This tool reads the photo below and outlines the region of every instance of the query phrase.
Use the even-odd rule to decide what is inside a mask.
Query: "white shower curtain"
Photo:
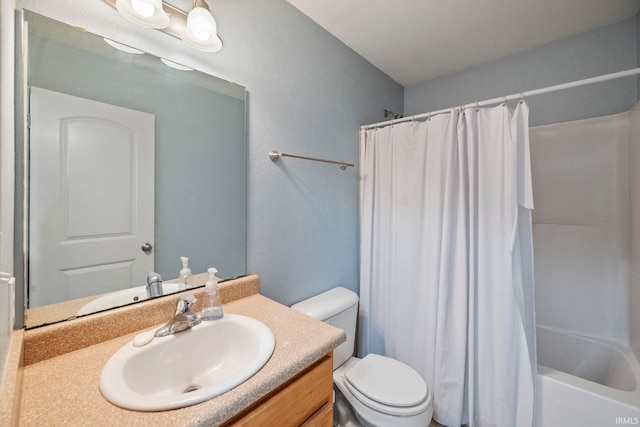
[[[423,122],[408,122],[361,132],[361,260],[359,354],[376,353],[390,356],[409,364],[424,377],[434,396],[434,419],[447,426],[528,426],[532,425],[535,369],[535,325],[533,307],[533,267],[530,211],[532,204],[528,135],[528,107],[522,101],[512,113],[506,106],[478,109],[455,110]]]

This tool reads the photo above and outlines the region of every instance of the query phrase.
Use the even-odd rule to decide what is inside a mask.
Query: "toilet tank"
[[[356,327],[358,306],[358,296],[354,292],[342,287],[336,287],[325,292],[295,304],[291,308],[295,310],[327,323],[333,326],[344,330],[346,334],[346,341],[335,349],[333,353],[333,364],[334,370],[345,362],[353,355],[355,344]]]

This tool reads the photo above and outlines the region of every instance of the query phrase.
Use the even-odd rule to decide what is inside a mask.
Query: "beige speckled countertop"
[[[310,318],[258,294],[256,285],[249,295],[227,303],[228,298],[223,297],[225,312],[245,315],[258,319],[267,325],[274,333],[276,344],[274,352],[268,363],[249,380],[221,396],[193,406],[169,411],[145,413],[122,409],[113,405],[103,398],[99,390],[99,380],[101,369],[112,354],[134,337],[137,331],[147,329],[148,325],[125,335],[103,341],[51,357],[31,357],[34,362],[26,363],[19,369],[22,388],[15,392],[21,394],[18,422],[23,426],[87,426],[91,425],[162,426],[205,426],[218,425],[252,404],[324,356],[345,340],[344,332],[319,321]],[[28,352],[29,338],[25,335],[23,356],[25,360],[29,359]],[[228,294],[232,294],[234,283],[226,285]],[[102,324],[112,317],[104,317]],[[133,312],[135,307],[125,307]]]

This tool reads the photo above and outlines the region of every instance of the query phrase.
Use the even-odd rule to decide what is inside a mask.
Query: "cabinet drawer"
[[[327,403],[310,418],[303,423],[302,427],[331,427],[333,424],[333,403]]]
[[[332,352],[286,383],[227,422],[224,426],[240,427],[245,426],[277,426],[282,427],[302,425],[308,421],[311,426],[331,426],[332,422],[333,380],[333,363]],[[328,424],[324,424],[324,420],[328,420]]]

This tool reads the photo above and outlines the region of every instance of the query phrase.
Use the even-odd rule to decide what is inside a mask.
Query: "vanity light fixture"
[[[116,9],[122,16],[139,25],[149,28],[153,28],[183,40],[187,44],[196,49],[207,52],[218,52],[222,47],[222,42],[217,33],[217,25],[205,0],[194,0],[192,10],[188,13],[160,0],[103,0],[103,2]]]

